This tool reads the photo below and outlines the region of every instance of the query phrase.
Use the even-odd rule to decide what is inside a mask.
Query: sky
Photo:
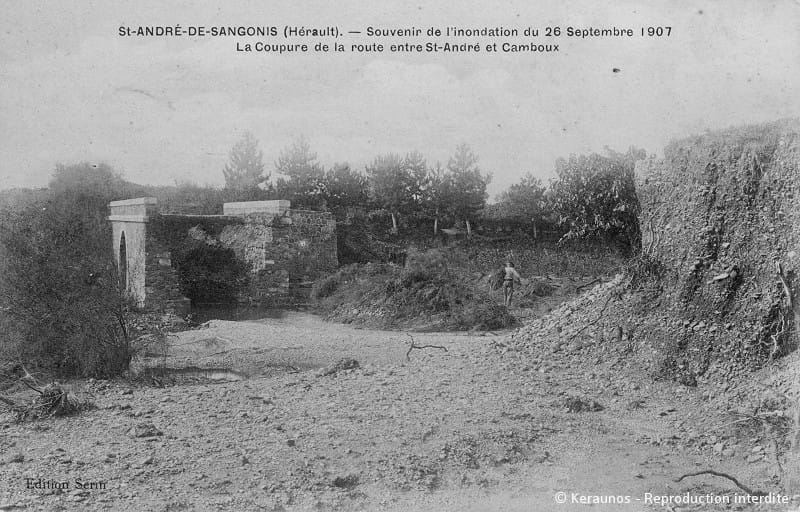
[[[257,137],[270,170],[281,151],[303,135],[326,167],[345,162],[359,170],[380,154],[420,151],[430,163],[445,162],[460,143],[467,143],[480,158],[480,168],[493,176],[489,191],[493,197],[529,172],[547,182],[557,158],[611,148],[623,151],[633,144],[659,156],[668,141],[712,129],[800,116],[800,0],[766,1],[487,1],[385,2],[231,1],[220,2],[19,1],[0,0],[4,8],[0,29],[0,189],[45,186],[57,163],[106,162],[134,183],[167,185],[182,182],[223,185],[222,170],[232,146],[249,130]],[[340,44],[444,41],[482,44],[478,54],[362,52],[315,52],[288,54],[236,51],[237,44],[334,43],[332,38],[234,37],[119,37],[119,26],[176,26],[275,26],[338,27]],[[539,37],[495,38],[489,37],[433,38],[424,33],[429,27],[540,29]],[[564,35],[567,27],[632,28],[636,37],[583,39]],[[558,53],[486,53],[485,44],[506,42],[559,45]],[[400,39],[367,37],[366,28],[423,28],[421,37]],[[671,26],[670,37],[640,37],[641,27]],[[561,27],[561,37],[544,37],[545,27]]]

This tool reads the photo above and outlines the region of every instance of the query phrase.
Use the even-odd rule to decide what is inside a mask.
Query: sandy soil
[[[601,352],[553,353],[545,346],[519,351],[505,334],[412,334],[416,344],[446,347],[414,350],[406,357],[411,337],[406,333],[377,331],[326,323],[310,314],[289,313],[282,317],[252,322],[211,321],[200,329],[180,333],[170,339],[171,351],[163,365],[234,369],[250,377],[242,381],[217,383],[200,378],[161,388],[122,381],[72,383],[77,392],[90,395],[99,408],[76,416],[17,425],[6,420],[0,427],[0,510],[386,510],[465,511],[745,510],[756,509],[799,510],[800,502],[776,507],[759,507],[657,504],[647,501],[648,495],[712,495],[732,501],[745,493],[726,480],[706,475],[674,482],[679,475],[703,469],[726,471],[751,487],[772,491],[774,467],[761,439],[724,438],[713,430],[726,412],[711,409],[701,389],[654,382]],[[601,405],[601,411],[568,412],[572,398]],[[358,359],[361,368],[334,372],[330,368],[341,358]],[[631,503],[581,504],[580,498],[612,496]],[[52,487],[66,481],[68,489],[37,489],[30,486]],[[557,504],[558,492],[566,492],[566,504]],[[77,480],[94,488],[78,489]],[[155,358],[138,364],[157,364]]]

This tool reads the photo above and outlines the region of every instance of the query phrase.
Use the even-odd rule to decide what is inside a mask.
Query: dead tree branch
[[[597,323],[603,316],[605,311],[613,296],[612,294],[609,294],[605,303],[603,307],[596,318],[592,321],[587,323],[580,329],[573,334],[567,341],[570,341],[577,337],[581,333],[589,327]]]
[[[775,261],[776,268],[776,272],[781,282],[785,297],[786,297],[789,309],[793,312],[796,331],[800,330],[800,311],[795,306],[793,294],[790,288],[780,261]]]
[[[591,281],[585,284],[577,286],[575,289],[576,293],[582,289],[601,281],[603,279],[598,277]]]
[[[22,364],[21,368],[24,375],[18,379],[26,386],[35,391],[41,395],[42,394],[42,390],[35,386],[27,382],[29,380],[38,386],[40,386],[38,382],[27,370]]]
[[[734,477],[725,473],[712,470],[704,470],[685,474],[675,480],[675,482],[681,482],[684,478],[708,474],[728,479],[734,484],[749,495],[756,496],[767,496],[767,493],[757,490],[752,489],[742,484]]]
[[[410,362],[410,355],[413,349],[417,349],[434,348],[443,350],[444,352],[448,352],[447,348],[443,346],[435,345],[416,345],[414,338],[410,334],[406,333],[411,339],[411,343],[407,352],[406,353],[406,359]]]

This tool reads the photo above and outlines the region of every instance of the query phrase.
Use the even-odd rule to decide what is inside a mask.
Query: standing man
[[[513,262],[507,260],[504,270],[504,280],[503,284],[505,304],[506,307],[510,307],[513,294],[514,282],[521,283],[521,275],[515,270]]]

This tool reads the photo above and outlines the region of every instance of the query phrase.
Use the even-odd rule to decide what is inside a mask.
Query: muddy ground
[[[74,392],[91,398],[98,408],[76,416],[16,425],[6,416],[0,426],[0,510],[268,510],[581,511],[632,510],[798,510],[800,502],[768,507],[731,504],[746,499],[746,493],[725,479],[704,475],[675,482],[677,476],[705,469],[727,472],[752,488],[776,492],[774,457],[766,438],[727,435],[728,411],[713,409],[704,389],[655,381],[602,351],[554,352],[545,344],[518,349],[507,332],[456,334],[386,332],[328,323],[310,314],[293,312],[277,318],[243,322],[213,321],[170,338],[170,355],[137,361],[140,366],[231,368],[238,373],[210,372],[153,381],[73,382]],[[657,503],[653,497],[688,495],[732,503],[718,506]],[[360,368],[336,371],[335,363],[343,358],[357,359]],[[408,351],[412,336],[415,344],[440,346]],[[585,504],[596,499],[617,503]]]

